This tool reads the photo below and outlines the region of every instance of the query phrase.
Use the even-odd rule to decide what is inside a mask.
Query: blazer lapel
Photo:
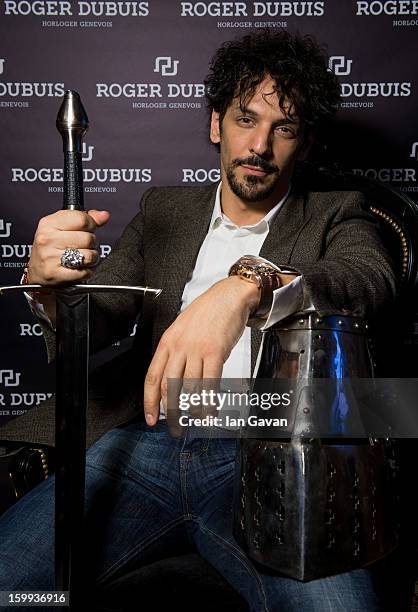
[[[176,318],[181,306],[181,298],[184,287],[193,270],[200,247],[207,233],[214,206],[217,184],[204,189],[200,189],[192,192],[193,196],[185,198],[184,193],[179,192],[179,196],[174,212],[169,221],[172,225],[162,267],[162,278],[169,278],[159,299],[158,308],[159,312],[158,321],[158,328],[164,330]]]
[[[264,242],[260,251],[260,256],[270,260],[277,265],[283,265],[290,264],[294,246],[303,227],[309,219],[305,217],[305,198],[300,194],[291,192],[289,196],[281,208],[271,224],[269,232]]]
[[[291,265],[292,254],[299,235],[305,224],[309,221],[311,214],[306,214],[305,207],[305,197],[300,193],[292,191],[271,224],[269,232],[264,242],[259,255],[278,265]],[[262,333],[254,329],[251,329],[251,370],[253,374],[261,342]]]

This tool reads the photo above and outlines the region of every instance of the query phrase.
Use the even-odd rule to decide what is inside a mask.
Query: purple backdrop
[[[210,57],[221,42],[253,29],[267,27],[313,34],[327,45],[331,68],[339,75],[343,94],[336,137],[339,158],[348,169],[390,182],[417,199],[418,146],[417,111],[418,87],[415,63],[418,47],[418,0],[370,1],[331,0],[304,2],[152,0],[137,2],[4,1],[0,2],[0,109],[2,140],[0,159],[1,210],[0,215],[0,284],[17,284],[30,253],[30,246],[38,218],[61,208],[62,174],[61,138],[55,128],[55,118],[65,89],[76,89],[80,94],[91,121],[84,153],[86,207],[111,210],[112,221],[99,232],[104,256],[128,220],[135,214],[141,193],[151,185],[196,184],[217,181],[219,174],[217,152],[208,142],[207,121],[202,84]],[[47,368],[40,329],[31,316],[22,296],[1,299],[0,421],[34,406],[53,390],[53,373]]]

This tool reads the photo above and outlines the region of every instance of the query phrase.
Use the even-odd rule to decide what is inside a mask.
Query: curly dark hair
[[[242,109],[254,94],[257,87],[268,74],[275,80],[280,108],[285,112],[284,104],[289,101],[288,114],[295,113],[307,127],[320,132],[335,115],[340,95],[340,87],[336,76],[327,69],[328,62],[326,54],[313,37],[290,33],[283,31],[262,30],[245,36],[237,40],[226,42],[216,52],[211,62],[209,74],[205,80],[206,95],[209,111],[219,112],[221,122],[233,98],[238,97]]]

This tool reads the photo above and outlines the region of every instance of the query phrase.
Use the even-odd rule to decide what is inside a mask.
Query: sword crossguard
[[[0,287],[0,295],[7,292],[29,292],[34,291],[42,293],[48,293],[52,292],[59,293],[63,291],[76,295],[78,294],[101,293],[111,292],[116,293],[120,293],[127,292],[146,295],[147,294],[153,295],[154,299],[158,297],[163,290],[149,287],[137,286],[110,285],[90,284],[80,284],[58,287],[53,287],[36,284],[26,284],[24,285],[20,285],[4,286]]]

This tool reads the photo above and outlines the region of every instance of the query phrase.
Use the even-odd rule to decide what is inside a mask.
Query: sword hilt
[[[82,139],[87,131],[89,126],[88,118],[78,93],[74,91],[67,90],[57,116],[56,125],[63,139],[64,163],[63,209],[74,210],[84,210],[83,174],[82,169]]]

